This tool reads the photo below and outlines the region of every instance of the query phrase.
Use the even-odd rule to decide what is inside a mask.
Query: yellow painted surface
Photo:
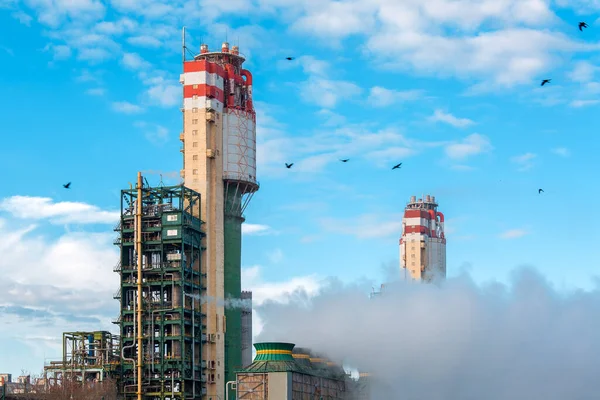
[[[257,353],[257,355],[273,354],[284,355],[292,355],[292,351],[290,350],[258,350]]]

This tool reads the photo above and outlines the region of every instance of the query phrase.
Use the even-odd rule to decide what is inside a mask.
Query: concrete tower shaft
[[[181,173],[186,186],[202,194],[201,207],[205,222],[206,242],[202,262],[208,283],[204,295],[211,299],[241,299],[241,225],[244,220],[243,213],[252,196],[259,188],[256,176],[256,118],[252,98],[252,74],[241,67],[246,58],[240,55],[237,45],[230,49],[228,43],[223,43],[220,51],[212,52],[203,43],[199,54],[189,61],[184,60],[180,81],[183,85],[184,112],[184,123],[182,136],[184,167]],[[225,398],[225,382],[235,379],[235,370],[242,367],[242,310],[238,307],[222,307],[226,302],[208,301],[202,311],[207,315],[206,322],[208,341],[203,347],[203,359],[214,368],[207,372],[207,398]]]
[[[435,197],[428,195],[418,201],[414,195],[406,206],[402,223],[402,235],[400,239],[400,266],[404,273],[408,272],[413,280],[430,282],[436,279],[446,279],[446,240],[444,232],[444,215],[437,210],[438,205],[435,201]]]

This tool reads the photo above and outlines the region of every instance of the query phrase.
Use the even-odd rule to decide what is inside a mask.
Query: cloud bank
[[[520,269],[513,274],[509,285],[494,283],[478,286],[466,275],[447,280],[442,286],[412,284],[401,282],[389,287],[385,296],[369,300],[370,283],[344,285],[334,279],[313,298],[298,296],[285,304],[268,302],[256,308],[264,325],[257,341],[288,341],[326,353],[332,359],[363,371],[370,371],[375,377],[375,398],[414,400],[419,399],[504,400],[539,399],[554,400],[595,398],[597,383],[596,371],[600,368],[598,332],[600,323],[596,317],[600,311],[600,291],[561,293],[552,288],[542,276],[530,269]]]

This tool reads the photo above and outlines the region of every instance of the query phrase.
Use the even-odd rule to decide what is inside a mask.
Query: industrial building
[[[214,339],[203,343],[201,352],[207,363],[216,366],[207,383],[207,399],[212,400],[225,398],[225,382],[235,380],[235,370],[242,368],[242,311],[240,307],[224,307],[227,302],[241,299],[241,226],[244,220],[243,214],[252,196],[259,188],[256,173],[256,114],[253,106],[252,91],[252,74],[242,66],[245,60],[237,47],[224,42],[218,51],[210,51],[207,45],[201,44],[200,53],[187,61],[184,41],[183,72],[179,79],[183,87],[183,131],[179,137],[182,142],[183,166],[181,173],[185,186],[199,193],[202,199],[200,208],[205,223],[203,245],[205,250],[200,253],[202,272],[206,276],[206,289],[204,293],[209,299],[225,299],[225,301],[208,301],[202,305],[207,335]]]
[[[120,301],[120,315],[113,322],[119,326],[119,336],[103,332],[66,333],[63,359],[46,366],[45,372],[53,386],[67,377],[76,377],[80,382],[101,381],[110,375],[118,381],[121,395],[126,399],[172,400],[185,398],[213,400],[226,399],[225,382],[235,380],[235,371],[252,362],[252,292],[241,292],[241,228],[246,207],[259,186],[256,175],[256,116],[252,99],[252,74],[241,67],[245,60],[238,47],[223,43],[219,51],[210,51],[205,43],[200,46],[200,53],[187,60],[184,30],[183,53],[183,73],[179,76],[183,89],[182,170],[183,185],[151,187],[139,172],[137,185],[121,192],[121,220],[115,228],[119,235],[115,242],[120,249],[120,259],[114,269],[120,276],[120,287],[113,297]]]
[[[411,197],[410,201],[406,206],[402,222],[402,234],[399,242],[400,248],[400,267],[404,272],[405,279],[409,275],[412,280],[426,282],[430,282],[440,279],[446,279],[446,240],[444,232],[444,215],[440,212],[434,196],[427,195],[422,198]]]
[[[63,351],[62,359],[58,361],[52,361],[44,367],[44,380],[47,389],[67,381],[75,381],[87,383],[92,382],[101,382],[107,377],[117,375],[120,362],[120,345],[118,336],[106,331],[97,331],[93,332],[67,332],[63,333],[62,343]]]
[[[200,209],[200,194],[183,186],[161,187],[151,187],[144,185],[140,173],[136,187],[121,192],[121,220],[115,229],[121,233],[115,243],[121,247],[120,260],[115,269],[120,275],[121,286],[115,295],[120,301],[121,309],[120,316],[115,322],[120,326],[121,352],[119,386],[124,399],[142,398],[151,400],[198,398],[207,391],[202,382],[212,379],[212,370],[206,367],[202,352],[202,343],[214,340],[210,335],[204,334],[205,315],[201,313],[200,300],[204,283],[201,270],[201,258],[203,233]]]
[[[295,345],[291,343],[273,342],[253,344],[256,349],[256,356],[252,364],[238,371],[235,382],[231,382],[232,386],[236,388],[236,399],[253,400],[268,400],[341,399],[348,400],[352,394],[347,389],[347,383],[351,380],[342,368],[329,360],[312,354],[305,349],[294,350]]]

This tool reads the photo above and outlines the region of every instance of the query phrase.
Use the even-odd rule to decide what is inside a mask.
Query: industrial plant
[[[136,184],[121,191],[120,219],[113,230],[117,233],[114,243],[121,252],[114,269],[120,278],[120,286],[115,288],[114,299],[120,302],[119,315],[112,321],[118,328],[118,335],[104,331],[63,333],[63,358],[46,364],[41,384],[47,389],[60,388],[72,382],[85,386],[108,381],[115,382],[119,398],[126,400],[241,399],[369,399],[369,376],[365,371],[357,379],[351,379],[342,366],[313,351],[296,347],[291,343],[255,343],[256,357],[252,360],[252,293],[241,291],[241,252],[244,211],[259,188],[256,169],[256,117],[252,95],[252,73],[243,68],[244,58],[237,47],[224,42],[218,51],[210,51],[206,44],[201,45],[199,54],[188,60],[184,40],[183,72],[180,77],[183,97],[183,127],[180,135],[183,166],[180,173],[183,185],[151,187],[142,173],[138,173]],[[412,279],[427,282],[446,274],[444,219],[433,196],[422,199],[411,198],[403,214],[400,266]],[[5,376],[3,389],[12,382],[10,376]]]

